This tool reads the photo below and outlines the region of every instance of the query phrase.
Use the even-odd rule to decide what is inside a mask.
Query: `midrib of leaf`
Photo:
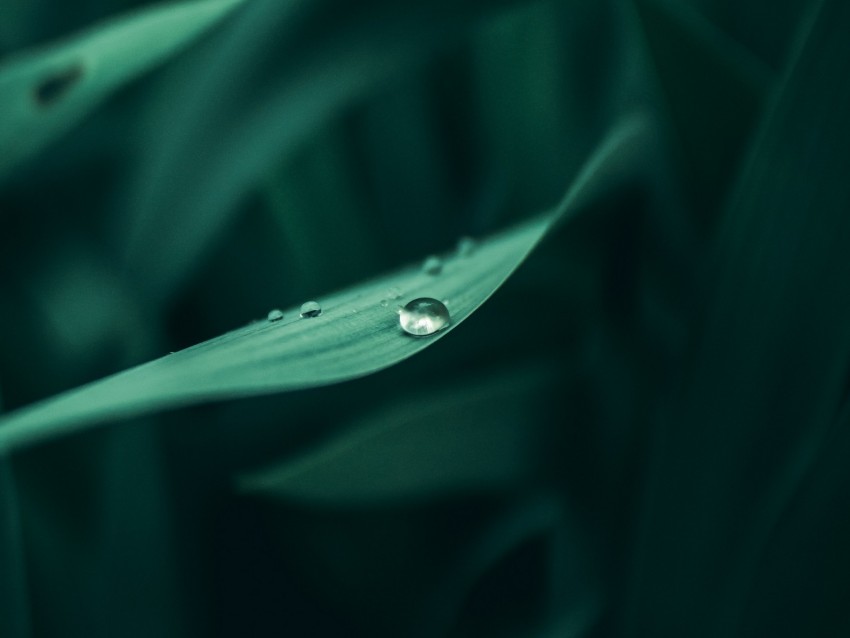
[[[542,239],[554,223],[580,210],[604,190],[614,188],[640,169],[640,151],[650,129],[644,116],[631,116],[615,126],[588,159],[561,202],[548,213],[480,242],[474,253],[466,257],[447,255],[441,275],[428,275],[415,265],[337,293],[317,298],[324,308],[321,317],[300,319],[297,306],[284,311],[285,319],[274,323],[259,321],[214,339],[114,375],[9,414],[0,421],[0,453],[109,421],[208,400],[254,395],[326,385],[370,374],[402,361],[442,339],[494,293]],[[453,323],[447,330],[427,338],[408,337],[400,329],[395,306],[422,295],[446,301]],[[389,299],[391,288],[401,291],[399,299]]]

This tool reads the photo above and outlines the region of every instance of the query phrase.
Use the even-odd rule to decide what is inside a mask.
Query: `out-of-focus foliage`
[[[184,2],[7,0],[0,9],[0,441],[8,442],[0,459],[0,636],[750,636],[834,636],[850,632],[848,409],[850,186],[850,4],[842,0],[488,0]],[[360,317],[349,348],[338,333],[326,353],[310,359],[309,324],[282,349],[323,374],[384,357],[378,345],[406,338],[378,321],[376,277],[454,247],[460,236],[486,237],[552,209],[604,151],[617,170],[596,174],[593,187],[498,290],[445,339],[417,342],[392,366],[345,383],[233,400],[240,368],[247,388],[297,387],[262,335],[287,332],[285,323],[246,329],[261,357],[245,356],[222,377],[217,337],[279,308],[345,288]],[[498,283],[530,245],[509,232],[470,262]],[[49,403],[52,396],[209,339],[211,343]],[[489,294],[481,276],[447,273],[444,285],[469,286],[469,312]],[[627,121],[641,121],[640,144],[609,145]],[[211,352],[210,366],[188,366],[197,352]],[[49,426],[93,421],[109,426],[92,429]]]
[[[190,42],[233,9],[241,0],[204,0],[158,7],[94,29],[60,44],[17,57],[12,56],[0,70],[0,109],[3,113],[0,131],[0,146],[3,150],[0,178],[13,167],[72,126],[115,88],[137,76]]]

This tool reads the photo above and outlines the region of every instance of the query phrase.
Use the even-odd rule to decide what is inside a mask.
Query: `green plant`
[[[7,2],[0,27],[0,69],[0,436],[0,635],[643,636],[840,635],[850,627],[846,507],[848,304],[845,244],[850,237],[850,164],[849,5],[841,0],[729,3],[718,0],[387,2],[192,0],[151,5],[103,0],[78,9],[45,0]],[[402,332],[395,307],[422,295],[446,301],[450,328],[420,339]],[[322,303],[321,316],[301,318],[298,306],[309,298]],[[420,267],[429,254],[443,255],[440,273]],[[463,235],[477,238],[470,251],[455,248]],[[280,305],[282,320],[255,320]]]

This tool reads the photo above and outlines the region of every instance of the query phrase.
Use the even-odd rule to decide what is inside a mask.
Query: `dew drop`
[[[440,274],[442,270],[443,266],[442,260],[438,257],[432,255],[427,258],[422,265],[422,269],[426,274],[434,276]]]
[[[385,308],[388,307],[389,303],[390,302],[386,299],[382,299],[380,302],[380,305]]]
[[[387,293],[388,299],[394,299],[392,300],[398,299],[402,296],[402,292],[400,288],[394,286],[388,289]]]
[[[465,236],[459,239],[456,250],[459,257],[468,257],[474,253],[478,243],[470,237]]]
[[[406,304],[399,312],[399,319],[402,329],[409,334],[416,336],[424,336],[433,334],[449,326],[450,320],[449,311],[443,303],[433,298],[417,298]]]
[[[300,314],[301,318],[312,318],[321,315],[322,311],[320,304],[315,301],[308,301],[301,305]]]
[[[280,320],[284,318],[284,315],[282,311],[278,309],[274,309],[268,312],[267,319],[270,322],[275,322]]]

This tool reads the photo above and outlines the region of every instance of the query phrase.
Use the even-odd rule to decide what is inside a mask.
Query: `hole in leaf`
[[[41,106],[47,107],[52,105],[62,98],[82,78],[84,70],[82,64],[79,63],[74,65],[56,73],[45,79],[35,87],[34,92],[35,101]]]

